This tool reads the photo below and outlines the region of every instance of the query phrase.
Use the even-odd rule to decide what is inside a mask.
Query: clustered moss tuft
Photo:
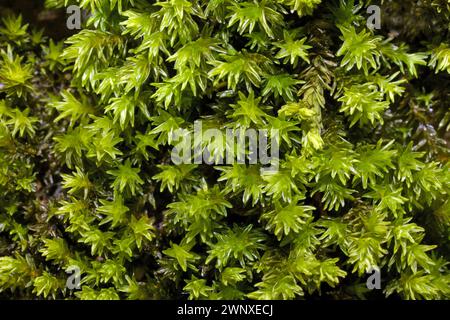
[[[57,43],[22,20],[20,12],[1,16],[0,30],[0,297],[34,299],[306,299],[310,298],[355,299],[391,296],[407,299],[450,299],[449,247],[450,233],[449,167],[450,91],[450,6],[447,0],[406,1],[383,1],[381,30],[368,29],[366,8],[375,1],[267,0],[172,0],[162,1],[124,0],[46,0],[50,9],[79,5],[89,17],[78,32]],[[170,160],[177,128],[192,133],[199,119],[204,127],[222,129],[279,129],[279,171],[263,172],[260,164],[175,164]],[[365,283],[373,267],[381,268],[382,289],[370,291]],[[80,269],[80,288],[67,286],[73,267]],[[224,145],[214,143],[197,146],[224,157]]]

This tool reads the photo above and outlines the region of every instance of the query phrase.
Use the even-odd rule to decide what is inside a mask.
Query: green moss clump
[[[303,299],[313,298],[352,299],[393,296],[405,299],[450,299],[449,248],[450,233],[449,166],[450,9],[447,1],[385,1],[381,6],[382,29],[369,30],[366,9],[373,1],[268,0],[260,1],[215,0],[169,0],[160,2],[137,0],[45,1],[52,9],[78,3],[90,16],[80,31],[57,44],[23,22],[19,15],[2,17],[0,34],[0,296],[9,298],[106,299]],[[199,119],[205,128],[236,130],[240,129],[279,130],[279,171],[261,172],[262,164],[174,163],[170,155],[178,143],[177,128],[192,134]],[[382,291],[366,288],[367,272],[376,267],[381,269]],[[211,141],[196,146],[217,158],[224,157],[225,144]],[[80,288],[71,287],[74,270],[80,271]]]

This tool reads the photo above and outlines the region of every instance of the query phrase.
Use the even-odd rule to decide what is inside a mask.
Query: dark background
[[[43,28],[46,35],[56,40],[60,40],[69,35],[74,33],[78,30],[71,31],[66,28],[66,23],[67,15],[64,9],[43,9],[45,0],[0,0],[0,15],[8,14],[9,11],[17,14],[21,14],[25,23],[29,23],[31,27],[41,29]]]

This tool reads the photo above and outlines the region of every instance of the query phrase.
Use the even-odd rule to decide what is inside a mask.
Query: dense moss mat
[[[0,50],[0,298],[38,299],[354,299],[391,297],[405,299],[446,299],[450,297],[449,252],[450,201],[448,196],[449,186],[450,5],[447,0],[395,1],[248,0],[171,0],[158,2],[139,0],[51,0],[34,2],[32,10],[9,1],[1,2]],[[235,133],[240,130],[278,130],[279,138],[271,141],[270,150],[280,146],[277,171],[263,171],[263,164],[173,163],[173,147],[193,149],[190,160],[204,150],[214,160],[225,156],[226,130]],[[81,5],[83,21],[81,30],[67,30],[65,8],[71,5]],[[201,135],[202,141],[192,146],[178,134],[199,138],[196,127],[200,120],[204,130],[217,128],[215,140]],[[380,269],[381,289],[369,290],[365,284],[374,268]],[[368,29],[366,21],[374,17],[370,5],[379,5],[381,29]]]

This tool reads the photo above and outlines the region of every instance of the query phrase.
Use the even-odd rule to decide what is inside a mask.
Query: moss
[[[17,7],[4,14],[0,26],[0,266],[0,297],[33,299],[283,299],[316,298],[353,299],[392,296],[407,299],[445,299],[450,297],[448,268],[450,215],[448,195],[450,178],[448,160],[450,50],[449,45],[449,7],[445,1],[384,2],[381,7],[381,30],[371,30],[366,27],[368,1],[336,1],[331,4],[315,0],[257,1],[106,1],[48,1],[48,13],[79,2],[90,15],[82,29],[58,42],[36,29],[37,22],[24,23]],[[224,164],[227,132],[272,133],[264,158],[248,152],[250,145],[241,141],[247,163]],[[372,269],[380,268],[382,289],[370,291],[365,285]],[[173,155],[184,147],[189,153],[180,164]],[[215,138],[198,133],[199,126]]]

